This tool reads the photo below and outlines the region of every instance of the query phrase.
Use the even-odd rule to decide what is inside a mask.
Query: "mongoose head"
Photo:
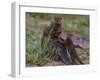
[[[55,18],[55,24],[57,25],[61,25],[61,23],[62,17],[60,16],[55,16],[54,20]]]

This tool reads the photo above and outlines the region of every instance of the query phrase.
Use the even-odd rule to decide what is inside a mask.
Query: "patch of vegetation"
[[[73,15],[69,14],[71,15],[67,14],[69,15],[61,14],[55,14],[39,13],[25,13],[27,14],[31,17],[29,18],[32,18],[33,21],[29,21],[25,23],[29,26],[26,26],[26,64],[36,65],[40,66],[45,65],[49,62],[53,60],[54,56],[55,56],[54,51],[56,51],[56,49],[52,49],[51,45],[50,44],[50,35],[48,38],[44,39],[42,46],[41,45],[42,39],[43,41],[42,36],[43,32],[46,26],[47,27],[52,20],[53,22],[54,16],[60,15],[61,17],[62,15],[63,20],[62,23],[62,27],[63,27],[65,31],[77,33],[83,38],[87,40],[89,40],[89,31],[86,29],[89,29],[89,17],[88,15],[82,16],[84,15]],[[28,17],[26,14],[26,19],[28,19]],[[31,22],[33,23],[30,23]]]

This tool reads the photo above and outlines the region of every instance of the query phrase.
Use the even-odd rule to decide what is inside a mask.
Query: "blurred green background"
[[[88,40],[89,40],[89,15],[81,15],[65,14],[59,14],[43,13],[34,13],[26,12],[26,66],[29,65],[27,66],[34,65],[32,66],[40,65],[44,65],[49,61],[48,58],[44,57],[46,58],[41,58],[41,40],[44,29],[53,21],[54,17],[58,15],[61,16],[62,16],[62,27],[63,27],[65,31],[72,32],[79,34],[83,39]]]

